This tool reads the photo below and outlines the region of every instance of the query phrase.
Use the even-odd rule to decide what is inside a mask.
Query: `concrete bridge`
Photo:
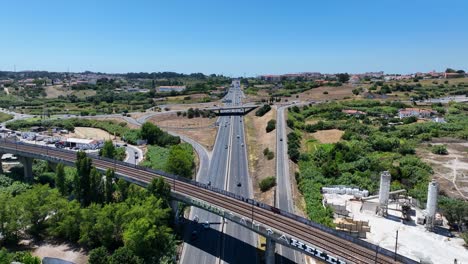
[[[163,177],[171,187],[171,195],[174,200],[198,207],[219,215],[252,231],[266,237],[266,263],[274,263],[275,246],[276,242],[327,263],[335,264],[360,263],[407,263],[412,264],[417,262],[408,258],[333,229],[328,228],[301,217],[251,199],[247,198],[197,182],[160,171],[156,171],[143,167],[101,157],[89,155],[97,169],[102,171],[113,169],[118,177],[144,187],[156,177]],[[0,141],[0,153],[10,153],[19,156],[25,167],[25,178],[32,180],[32,159],[46,160],[55,163],[62,163],[69,166],[73,166],[76,159],[76,152],[49,147],[29,144],[4,139]]]
[[[260,106],[256,105],[240,105],[238,106],[231,106],[215,107],[205,108],[202,110],[207,110],[215,112],[216,114],[221,116],[236,115],[243,115],[247,114],[256,108]]]

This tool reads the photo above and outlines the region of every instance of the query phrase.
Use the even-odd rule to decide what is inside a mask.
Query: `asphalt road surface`
[[[277,114],[277,162],[276,166],[277,178],[277,188],[275,200],[276,202],[275,206],[283,210],[294,213],[294,209],[291,185],[289,173],[289,158],[287,152],[287,140],[285,116],[285,110],[287,110],[288,106],[278,107]],[[283,258],[277,258],[276,263],[285,263],[289,260],[295,263],[301,263],[304,258],[300,253],[289,248],[278,245],[277,248],[277,253],[283,256]]]
[[[229,171],[227,189],[231,192],[247,197],[252,198],[253,196],[252,184],[249,176],[248,167],[247,149],[244,131],[244,123],[243,116],[231,116],[231,127],[233,131],[231,139],[231,146]],[[258,263],[256,250],[257,238],[256,234],[245,228],[233,223],[228,222],[225,226],[225,232],[228,236],[237,238],[237,240],[229,239],[224,239],[222,242],[223,246],[221,254],[221,258],[226,263]],[[242,105],[243,94],[239,86],[235,86],[232,90],[234,96],[233,105]]]
[[[190,222],[186,225],[185,242],[181,258],[181,263],[217,263],[222,256],[224,249],[222,242],[225,240],[222,232],[224,220],[218,216],[198,208],[192,208],[189,217]],[[209,183],[214,187],[222,189],[226,188],[226,180],[229,173],[228,168],[230,159],[231,141],[233,137],[233,125],[232,127],[233,118],[229,116],[223,116],[218,119],[219,127],[213,151],[208,173],[200,173],[196,179],[201,182]],[[229,92],[225,98],[234,101],[236,92]],[[225,105],[230,105],[233,103],[228,103]]]

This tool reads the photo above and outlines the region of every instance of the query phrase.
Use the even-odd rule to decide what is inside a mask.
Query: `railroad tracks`
[[[144,186],[156,177],[163,176],[174,192],[190,197],[204,201],[210,204],[234,213],[245,218],[253,220],[278,231],[298,239],[303,242],[317,247],[325,251],[330,255],[339,257],[348,261],[347,263],[377,263],[381,264],[402,263],[417,263],[410,260],[406,261],[395,261],[393,257],[381,254],[379,248],[375,250],[357,244],[351,241],[298,221],[290,217],[283,215],[281,211],[275,208],[266,209],[243,200],[239,200],[207,188],[203,188],[192,183],[172,178],[149,171],[144,170],[110,160],[106,160],[90,155],[93,160],[93,164],[100,169],[114,169],[117,174],[124,175],[132,181]],[[12,151],[32,153],[49,157],[54,157],[72,164],[76,159],[76,153],[70,151],[66,151],[27,144],[21,144],[5,141],[0,143],[0,147],[11,149]]]

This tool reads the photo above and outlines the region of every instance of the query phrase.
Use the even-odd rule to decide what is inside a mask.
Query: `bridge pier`
[[[34,181],[33,180],[33,175],[32,168],[33,158],[23,157],[19,156],[18,158],[21,163],[23,164],[24,170],[24,177],[25,181],[30,182]]]
[[[48,166],[51,170],[55,172],[56,170],[56,166],[57,168],[58,163],[53,162],[49,161],[48,162]]]
[[[265,256],[265,263],[268,264],[274,264],[275,262],[275,248],[276,242],[270,238],[267,237],[266,239]]]
[[[0,152],[0,174],[3,174],[4,173],[3,170],[2,158],[4,154],[5,153]]]
[[[170,201],[170,205],[172,209],[172,211],[174,215],[174,220],[176,225],[178,224],[179,220],[179,216],[178,209],[179,205],[178,201],[173,199],[173,200]]]

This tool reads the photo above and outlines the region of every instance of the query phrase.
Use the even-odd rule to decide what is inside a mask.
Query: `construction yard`
[[[355,221],[361,221],[368,224],[370,231],[366,235],[366,240],[394,252],[396,241],[397,243],[397,252],[415,260],[421,260],[421,263],[442,264],[453,264],[456,258],[459,263],[468,263],[468,256],[467,249],[463,246],[464,242],[463,239],[449,236],[447,231],[448,227],[446,225],[438,228],[436,232],[427,231],[423,225],[416,224],[416,218],[423,216],[423,211],[418,208],[412,208],[415,212],[410,221],[401,222],[401,212],[397,211],[400,209],[396,204],[390,204],[387,217],[377,216],[374,211],[367,209],[376,207],[378,202],[376,199],[364,202],[353,199],[354,195],[326,194],[324,196],[328,203],[339,204],[345,206],[350,213],[349,218]],[[398,230],[398,241],[395,240]]]

